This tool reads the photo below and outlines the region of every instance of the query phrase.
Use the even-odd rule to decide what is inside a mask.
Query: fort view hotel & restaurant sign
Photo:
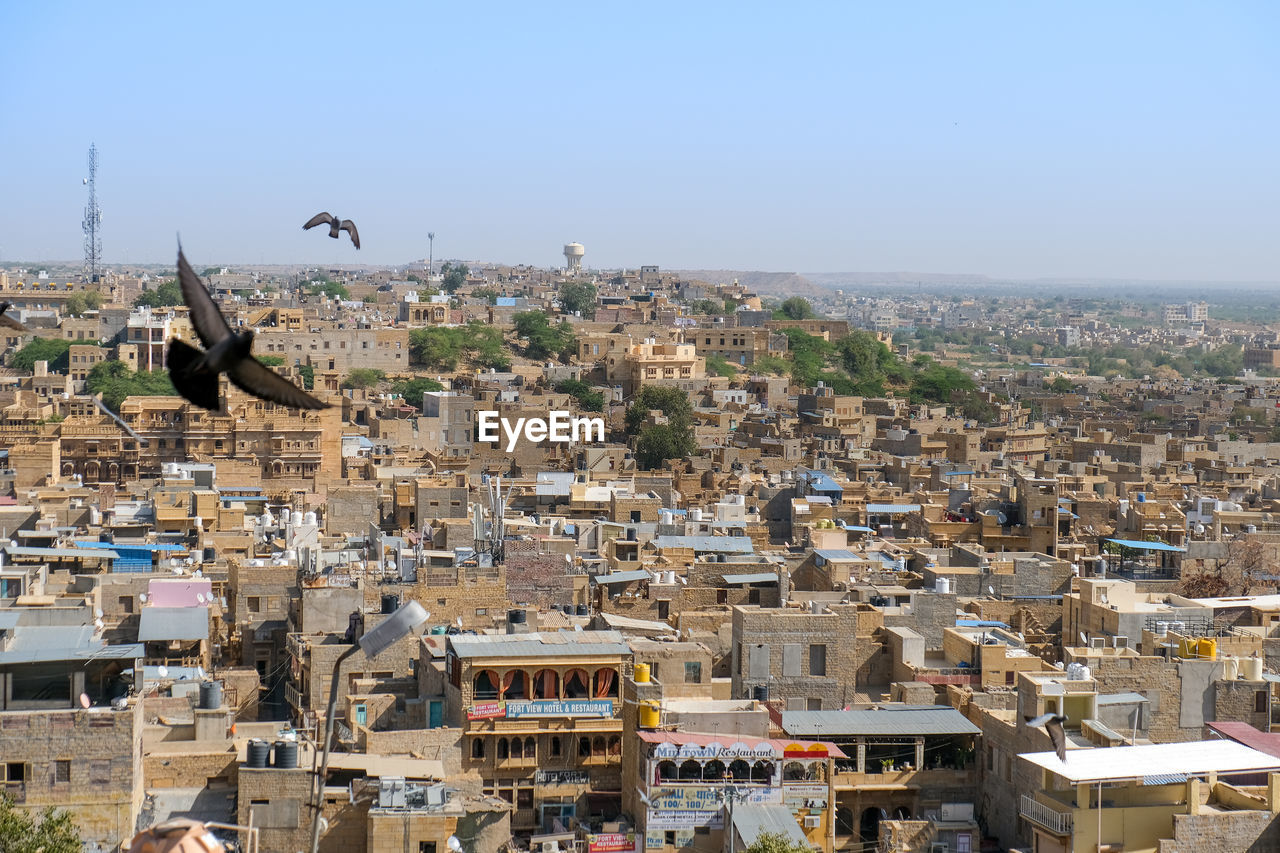
[[[467,720],[504,718],[508,719],[531,718],[594,717],[606,718],[613,716],[613,701],[609,699],[577,700],[567,699],[563,700],[513,700],[476,703],[467,710]]]

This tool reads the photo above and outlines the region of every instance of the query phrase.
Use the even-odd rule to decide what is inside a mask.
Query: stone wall
[[[1193,815],[1175,815],[1173,819],[1173,839],[1160,839],[1157,853],[1261,853],[1280,849],[1280,819],[1268,811],[1232,811],[1230,812]]]

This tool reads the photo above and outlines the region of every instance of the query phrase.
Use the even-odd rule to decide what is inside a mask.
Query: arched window
[[[510,750],[510,754],[513,759],[523,758],[523,741],[518,737],[511,738]]]
[[[475,738],[472,742],[472,748],[471,753],[473,759],[483,759],[485,756],[484,738]]]
[[[559,757],[562,753],[562,746],[560,736],[552,736],[550,743],[551,757]]]
[[[535,759],[537,750],[537,740],[532,736],[526,736],[524,744],[524,756],[529,759]]]
[[[535,699],[551,700],[560,698],[559,687],[559,676],[554,670],[544,669],[535,674],[533,682],[533,694]]]
[[[772,762],[756,761],[752,768],[751,777],[752,782],[759,783],[769,783],[772,779],[774,772],[774,767]]]
[[[675,780],[677,777],[677,767],[674,761],[664,760],[659,763],[657,769],[659,781]]]
[[[603,757],[606,753],[606,742],[603,736],[596,736],[592,742],[592,755],[596,757]]]
[[[591,753],[591,745],[589,737],[580,737],[578,744],[578,754],[580,758],[589,758]]]
[[[725,774],[725,765],[718,759],[714,759],[704,764],[702,777],[703,781],[719,781],[723,779]]]
[[[573,669],[565,674],[564,685],[564,697],[570,699],[578,699],[589,698],[590,694],[589,679],[588,673],[581,669]]]
[[[497,758],[500,760],[506,760],[509,756],[509,744],[506,738],[501,738],[497,740]]]
[[[733,761],[729,766],[729,772],[734,781],[749,781],[751,777],[751,766],[744,760],[740,758]]]
[[[594,697],[598,699],[609,698],[616,698],[618,694],[618,680],[615,670],[608,668],[601,668],[596,671]]]
[[[610,756],[621,756],[621,738],[615,735],[609,739],[608,752]]]
[[[479,701],[495,700],[499,698],[499,681],[498,674],[492,670],[481,670],[473,679],[473,700]]]
[[[699,763],[691,758],[681,764],[679,771],[679,778],[682,780],[701,780],[701,767]]]
[[[528,676],[523,670],[510,670],[503,675],[503,699],[528,699]]]

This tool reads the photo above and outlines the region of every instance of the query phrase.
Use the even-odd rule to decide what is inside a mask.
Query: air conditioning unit
[[[804,827],[807,829],[814,829],[819,827],[821,822],[821,816],[817,815],[808,815],[804,817]]]
[[[1128,638],[1124,636],[1115,636],[1113,639],[1113,644],[1115,649],[1123,649],[1128,648]]]
[[[1090,646],[1095,649],[1102,649],[1106,648],[1107,641],[1107,637],[1093,637],[1092,636]]]
[[[931,848],[931,853],[949,853],[949,845],[944,842],[933,842]]]

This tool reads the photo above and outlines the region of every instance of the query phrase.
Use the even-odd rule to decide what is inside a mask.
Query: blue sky
[[[0,3],[0,261],[80,257],[85,152],[98,145],[106,261],[170,262],[177,231],[196,267],[240,262],[401,263],[427,256],[426,232],[436,232],[436,257],[553,265],[566,241],[585,243],[587,265],[823,271],[913,270],[1018,277],[1058,276],[1280,281],[1280,7],[1273,3],[885,3],[879,4],[613,3],[12,3]],[[322,208],[358,222],[363,251],[299,227]]]

